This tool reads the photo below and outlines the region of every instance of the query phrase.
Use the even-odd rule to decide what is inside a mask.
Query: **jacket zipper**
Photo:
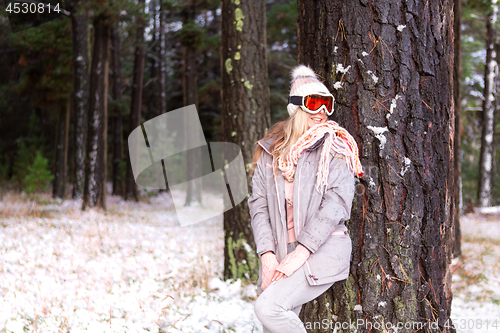
[[[306,264],[308,272],[309,272],[309,276],[311,279],[314,285],[318,285],[317,284],[316,280],[319,279],[313,275],[309,265],[308,260],[306,260],[305,264]],[[300,225],[298,219],[298,213],[297,216],[297,229],[298,227],[297,234],[301,233],[300,232]],[[297,198],[297,204],[299,208],[300,206],[300,195],[299,190]],[[301,172],[299,172],[298,175],[298,184],[300,190],[300,178]],[[303,165],[301,165],[301,168],[300,171],[303,167]]]
[[[300,227],[299,218],[299,214],[297,214],[297,224],[297,239],[300,233]],[[300,207],[300,191],[299,191],[297,191],[298,195],[297,196],[297,207]],[[300,178],[301,172],[299,172],[298,175],[298,186],[299,190],[300,190]],[[302,166],[301,164],[301,168],[302,170]],[[294,224],[295,226],[295,221]]]
[[[277,179],[275,171],[275,159],[273,155],[273,173],[275,181],[275,185],[278,202],[278,207],[280,215],[280,223],[282,223],[282,218],[283,216],[281,210],[281,203],[280,203]],[[284,229],[283,227],[283,240],[284,254],[286,257],[287,253],[286,236],[285,234],[286,224]]]

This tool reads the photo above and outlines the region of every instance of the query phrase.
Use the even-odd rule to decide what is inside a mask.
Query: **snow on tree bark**
[[[224,134],[224,141],[238,144],[241,148],[244,161],[248,173],[252,157],[254,144],[264,136],[265,132],[270,126],[270,114],[268,77],[266,47],[266,31],[265,0],[256,1],[246,0],[235,1],[223,0],[221,4],[222,21],[221,36],[222,50],[221,57],[222,87],[222,126]],[[249,211],[245,200],[233,209],[224,213],[225,247],[225,259],[224,278],[248,278],[256,281],[258,272],[258,259],[250,248],[255,246],[251,229]]]
[[[88,117],[89,79],[89,75],[88,36],[87,31],[88,27],[87,20],[87,16],[85,12],[80,13],[80,7],[84,5],[87,1],[80,1],[76,2],[71,2],[71,12],[73,47],[74,79],[74,84],[73,103],[75,112],[74,129],[74,176],[72,197],[75,199],[82,198],[85,174],[85,158]]]
[[[491,0],[491,9],[486,20],[487,39],[486,42],[486,60],[485,71],[484,94],[482,117],[482,125],[481,146],[479,166],[478,189],[478,202],[479,206],[484,207],[490,206],[492,201],[492,182],[495,148],[493,143],[494,137],[495,102],[498,97],[498,80],[499,70],[495,46],[496,38],[495,26],[498,18],[498,4],[497,0]]]
[[[298,62],[309,65],[319,73],[336,97],[334,118],[357,139],[365,174],[357,184],[351,219],[348,226],[353,242],[353,252],[349,279],[336,284],[321,297],[303,307],[301,318],[306,322],[320,321],[325,318],[341,322],[361,320],[365,323],[413,322],[425,325],[422,330],[449,332],[452,295],[450,265],[454,243],[453,204],[454,182],[453,140],[454,134],[453,78],[453,4],[451,0],[436,1],[342,0],[298,0]],[[370,331],[368,326],[358,326],[358,332]],[[397,332],[412,332],[416,329],[403,328]],[[331,332],[324,329],[313,329],[309,332]]]
[[[84,193],[82,209],[97,206],[106,209],[106,185],[107,125],[108,76],[109,64],[110,34],[109,20],[106,16],[100,15],[94,19],[94,41],[90,79],[89,120],[88,129],[87,152]]]

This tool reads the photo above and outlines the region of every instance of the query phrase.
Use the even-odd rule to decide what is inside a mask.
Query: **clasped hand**
[[[262,266],[262,290],[265,290],[270,283],[279,280],[285,276],[287,277],[291,275],[304,264],[311,254],[309,250],[300,244],[295,249],[295,250],[290,253],[279,263],[277,262],[275,254],[271,252],[266,252],[261,256]]]

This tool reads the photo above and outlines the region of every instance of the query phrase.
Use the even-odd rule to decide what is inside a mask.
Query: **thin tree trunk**
[[[89,116],[86,165],[84,193],[82,209],[98,206],[106,210],[106,186],[107,170],[106,166],[107,154],[107,113],[109,58],[110,40],[110,34],[109,19],[101,15],[94,18],[94,41],[90,82]]]
[[[59,112],[57,132],[57,138],[55,158],[55,170],[53,184],[53,198],[59,198],[64,199],[67,177],[68,144],[70,112],[70,102],[68,99],[61,107]]]
[[[249,0],[242,0],[238,3],[230,0],[222,0],[221,5],[221,39],[222,45],[221,54],[222,92],[222,125],[224,136],[224,141],[236,143],[241,148],[244,161],[248,171],[252,159],[254,144],[263,137],[270,125],[270,114],[268,77],[266,47],[266,8],[264,0],[253,1]],[[224,278],[246,278],[252,280],[256,280],[258,276],[258,260],[253,251],[248,251],[246,243],[255,249],[253,236],[250,225],[250,216],[246,200],[224,214],[225,246],[224,255],[225,259],[224,272]],[[248,184],[251,179],[247,173]]]
[[[455,237],[454,256],[457,257],[461,255],[461,240],[460,217],[462,206],[462,195],[461,190],[462,186],[461,177],[461,135],[462,131],[461,118],[461,73],[462,75],[461,61],[462,57],[461,52],[461,28],[462,0],[454,0],[454,92],[455,120],[454,149],[453,155],[454,157],[455,181],[454,204],[454,216]]]
[[[334,118],[354,136],[360,148],[360,157],[365,173],[356,186],[355,198],[348,228],[353,242],[352,262],[348,279],[337,283],[315,301],[303,307],[301,317],[305,322],[320,322],[324,319],[340,323],[354,322],[358,332],[389,331],[388,324],[404,323],[399,332],[452,332],[450,316],[452,295],[450,266],[454,245],[453,196],[455,192],[453,148],[454,123],[453,88],[453,0],[438,1],[338,0],[298,0],[298,61],[310,66],[319,73],[336,98]],[[309,332],[332,332],[323,327]]]
[[[150,50],[149,56],[150,66],[150,78],[151,86],[149,90],[148,103],[148,107],[146,119],[150,119],[154,118],[160,114],[159,99],[159,77],[158,73],[159,65],[159,60],[157,56],[159,52],[159,38],[157,35],[159,31],[159,25],[157,21],[158,13],[158,9],[156,5],[156,1],[151,1],[150,6],[150,11],[153,18],[153,24],[151,45],[148,49]]]
[[[136,128],[140,126],[142,103],[143,82],[144,70],[144,60],[145,56],[144,45],[145,18],[143,13],[137,19],[137,25],[138,23],[137,31],[134,64],[134,72],[133,79],[130,118],[130,125],[129,134]],[[137,185],[135,182],[130,161],[128,158],[127,163],[126,188],[126,194],[125,199],[127,200],[132,199],[138,202],[138,196]],[[139,0],[139,2],[144,9],[145,0]]]
[[[166,10],[164,1],[161,1],[160,12],[160,29],[159,33],[160,43],[160,52],[159,56],[160,62],[160,78],[159,82],[160,98],[160,114],[167,112],[166,84],[166,35],[167,33]]]
[[[113,136],[113,152],[112,154],[113,158],[112,163],[113,177],[112,181],[113,185],[113,189],[112,191],[113,195],[117,195],[124,196],[124,187],[122,167],[121,166],[123,162],[123,122],[121,105],[122,93],[120,53],[121,51],[120,42],[120,38],[117,27],[112,30],[112,37],[113,81],[113,99],[115,102],[112,112],[113,116],[112,120],[113,126],[112,130]]]
[[[73,103],[75,112],[74,127],[74,140],[73,144],[74,148],[74,168],[72,198],[78,199],[83,197],[83,190],[85,174],[85,164],[88,115],[89,83],[89,65],[88,30],[87,17],[86,13],[79,13],[79,8],[84,5],[87,1],[80,1],[76,2],[72,2],[70,9],[71,13],[73,46],[74,78],[74,84]]]
[[[183,104],[186,106],[194,104],[198,107],[197,93],[198,95],[197,82],[197,60],[196,43],[200,43],[192,36],[183,42]],[[202,204],[202,199],[201,194],[202,184],[201,179],[195,179],[199,177],[201,165],[196,162],[196,157],[191,154],[187,156],[187,164],[190,166],[186,169],[188,173],[187,179],[191,180],[187,185],[187,190],[185,204],[187,206]],[[196,16],[195,5],[195,1],[191,0],[183,12],[183,21],[184,29],[187,24],[191,24],[194,20]],[[185,133],[187,143],[191,140],[198,141],[197,134],[186,130]]]
[[[495,45],[496,34],[495,27],[498,15],[498,5],[497,0],[491,0],[491,9],[486,20],[486,28],[487,32],[486,41],[486,54],[485,77],[482,125],[481,146],[479,166],[478,189],[478,202],[479,206],[484,207],[490,206],[492,202],[492,175],[494,160],[494,147],[493,143],[494,125],[495,101],[497,97],[497,78],[499,74]]]

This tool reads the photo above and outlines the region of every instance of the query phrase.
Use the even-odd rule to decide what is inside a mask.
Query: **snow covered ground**
[[[4,197],[0,205],[0,332],[172,332],[262,332],[261,326],[254,314],[252,302],[256,296],[256,288],[252,285],[242,286],[240,281],[229,283],[220,280],[223,264],[223,235],[222,218],[181,228],[175,216],[170,194],[163,194],[150,199],[150,203],[141,202],[137,203],[125,202],[115,197],[108,198],[108,211],[90,210],[81,212],[81,202],[69,200],[55,204],[47,197],[48,204],[29,204],[18,197]]]
[[[453,297],[451,318],[458,332],[500,332],[500,215],[475,213],[461,217],[462,249],[462,255],[459,259],[455,259],[451,268],[453,273]]]
[[[220,280],[223,267],[223,234],[221,218],[180,228],[175,215],[171,197],[167,194],[151,197],[138,203],[126,202],[112,196],[108,198],[107,212],[92,209],[82,212],[80,202],[71,200],[56,203],[47,196],[43,196],[34,201],[18,194],[6,194],[0,203],[0,332],[185,332],[262,332],[261,326],[254,314],[252,303],[256,296],[255,285],[242,285],[241,281],[225,282]],[[460,332],[500,332],[500,216],[474,214],[462,218],[463,256],[454,262],[452,319]]]

